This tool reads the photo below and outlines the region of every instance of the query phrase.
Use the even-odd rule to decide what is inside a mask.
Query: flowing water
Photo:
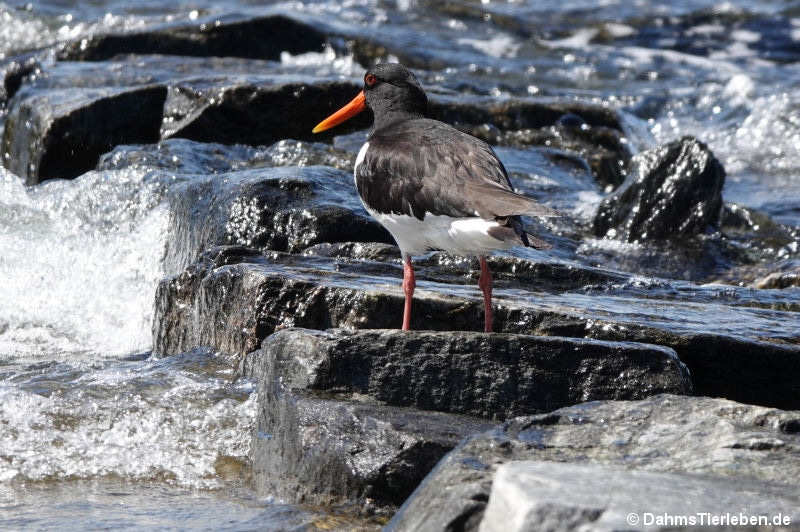
[[[18,177],[0,168],[0,529],[123,528],[304,529],[321,514],[256,496],[247,489],[246,466],[256,402],[251,382],[236,379],[224,356],[203,349],[160,360],[151,355],[151,317],[156,282],[167,273],[163,260],[168,212],[163,199],[171,183],[145,167],[132,167],[90,172],[72,181],[52,181],[27,189]],[[800,2],[783,0],[757,2],[689,0],[670,2],[570,0],[529,2],[396,0],[295,1],[265,5],[247,0],[154,2],[56,0],[0,3],[0,57],[101,31],[119,31],[225,13],[256,14],[275,9],[372,35],[382,33],[432,64],[418,73],[423,84],[441,93],[574,98],[625,110],[630,144],[635,151],[692,134],[710,145],[727,170],[724,200],[761,209],[783,224],[800,227]],[[683,330],[708,330],[708,309],[718,312],[714,331],[797,343],[800,337],[799,290],[769,291],[641,277],[628,284],[536,297],[535,305],[581,313],[588,308],[604,317]],[[604,192],[585,171],[551,173],[547,161],[536,150],[502,147],[497,150],[521,187],[582,221],[589,221]],[[358,79],[364,71],[352,57],[327,50],[263,63],[269,73]],[[636,254],[636,245],[593,239],[577,250],[590,263],[609,248]],[[298,154],[272,153],[272,164],[302,164],[303,146]],[[797,261],[797,242],[777,252],[776,260]],[[363,137],[356,135],[337,139],[336,146],[352,151]],[[529,296],[510,288],[497,296],[513,303]],[[192,165],[192,151],[185,152],[183,164]],[[436,289],[435,283],[421,283],[421,290]]]

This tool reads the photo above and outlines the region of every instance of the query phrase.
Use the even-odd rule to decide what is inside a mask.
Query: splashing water
[[[232,382],[232,368],[212,353],[200,351],[162,361],[146,358],[151,341],[152,299],[161,271],[168,210],[161,201],[164,190],[161,178],[138,168],[88,173],[73,181],[51,181],[26,190],[18,177],[0,170],[0,282],[0,427],[0,481],[23,480],[88,479],[112,475],[129,479],[159,479],[180,485],[204,488],[220,486],[225,471],[241,469],[248,453],[250,428],[254,414],[254,396],[247,382]]]
[[[0,318],[5,322],[0,339],[0,353],[6,358],[49,356],[56,351],[72,358],[76,352],[91,351],[108,355],[119,355],[147,349],[150,344],[149,329],[153,289],[161,276],[160,255],[167,211],[160,204],[158,184],[146,182],[144,171],[130,170],[88,174],[75,181],[51,181],[28,191],[13,174],[0,170],[0,279]]]

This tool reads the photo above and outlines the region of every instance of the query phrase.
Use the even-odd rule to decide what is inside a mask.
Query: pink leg
[[[479,257],[481,272],[478,284],[482,291],[484,296],[485,314],[485,332],[492,332],[493,320],[493,316],[491,299],[492,295],[492,276],[487,263],[485,257]]]
[[[412,300],[414,291],[416,285],[414,271],[409,256],[404,256],[403,273],[403,288],[405,295],[405,302],[402,327],[402,330],[410,330],[410,325]]]

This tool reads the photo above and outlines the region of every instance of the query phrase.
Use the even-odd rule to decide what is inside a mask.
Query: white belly
[[[488,234],[489,229],[500,226],[497,222],[476,217],[466,218],[457,218],[427,214],[423,220],[408,215],[384,214],[374,211],[364,204],[365,210],[391,233],[402,253],[409,255],[419,255],[431,250],[440,250],[463,256],[477,256],[486,255],[495,250],[512,248],[516,243],[503,241]],[[364,158],[369,145],[368,141],[361,148],[356,159],[354,173]]]
[[[464,256],[477,256],[486,255],[497,249],[507,249],[513,246],[514,242],[505,242],[489,235],[488,230],[499,225],[497,222],[485,220],[481,218],[454,218],[447,216],[426,215],[423,221],[411,216],[377,213],[367,208],[368,212],[391,233],[403,253],[410,255],[418,255],[431,250],[441,250]]]

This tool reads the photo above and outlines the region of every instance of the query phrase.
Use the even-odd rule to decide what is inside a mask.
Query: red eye
[[[370,87],[374,86],[377,81],[377,79],[375,75],[371,74],[367,74],[364,79],[365,84],[369,87]]]

